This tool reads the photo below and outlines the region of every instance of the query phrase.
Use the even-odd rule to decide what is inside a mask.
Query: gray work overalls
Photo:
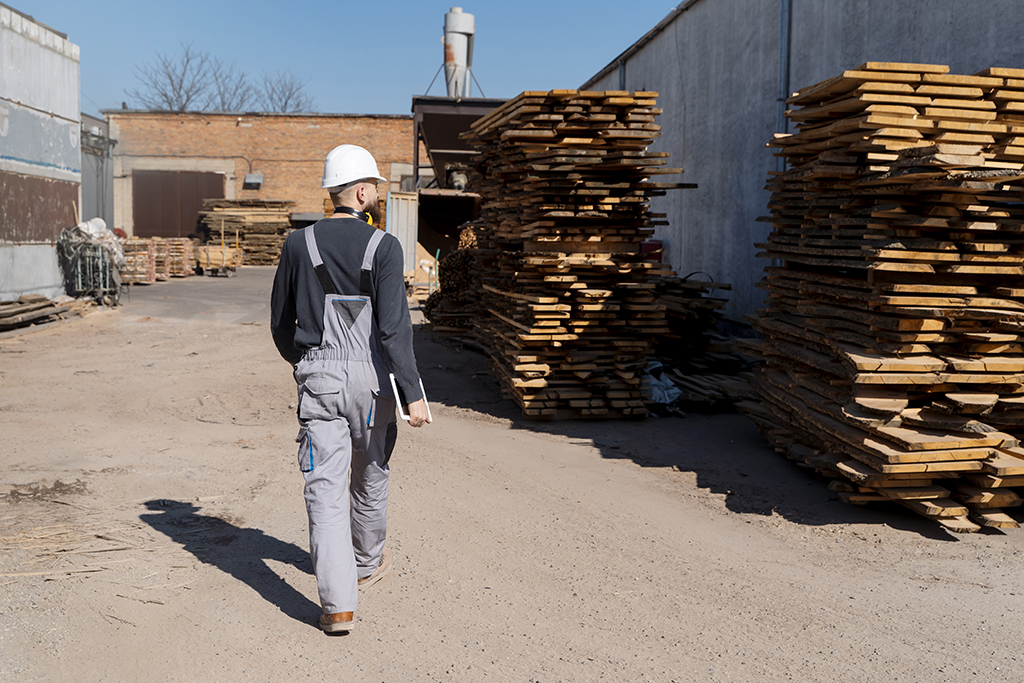
[[[305,478],[304,494],[309,521],[310,550],[321,603],[325,613],[355,611],[358,601],[357,579],[369,576],[378,566],[385,540],[389,461],[398,429],[395,423],[396,404],[389,380],[390,371],[382,351],[371,298],[371,276],[375,252],[385,233],[376,229],[366,248],[362,262],[359,295],[337,294],[318,250],[312,225],[304,229],[308,253],[325,294],[322,342],[318,348],[308,350],[293,372],[298,386],[299,449],[298,459]]]

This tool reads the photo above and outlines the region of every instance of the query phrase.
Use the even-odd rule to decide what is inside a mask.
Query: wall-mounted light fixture
[[[259,190],[263,181],[263,173],[251,173],[245,175],[243,183],[243,190]]]

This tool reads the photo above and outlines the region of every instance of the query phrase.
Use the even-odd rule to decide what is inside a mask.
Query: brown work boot
[[[358,587],[361,591],[375,584],[387,575],[391,568],[392,560],[392,553],[386,546],[382,551],[380,562],[376,570],[369,576],[358,580]]]
[[[349,611],[329,614],[321,614],[319,621],[319,627],[324,631],[328,633],[345,632],[351,631],[354,626],[354,612]]]

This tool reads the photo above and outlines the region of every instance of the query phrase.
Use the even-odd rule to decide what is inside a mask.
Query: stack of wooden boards
[[[463,137],[476,147],[474,189],[481,194],[480,234],[496,247],[492,266],[482,270],[480,287],[485,294],[486,317],[478,318],[477,327],[505,391],[529,417],[618,417],[647,415],[642,395],[642,375],[654,335],[668,331],[665,306],[657,303],[655,277],[674,273],[643,257],[640,246],[658,224],[648,205],[650,198],[682,184],[651,182],[651,175],[682,173],[681,169],[664,168],[669,153],[652,153],[646,148],[659,134],[655,92],[557,90],[523,93],[477,120]]]
[[[35,324],[43,324],[60,318],[63,313],[69,311],[70,306],[66,304],[58,304],[43,295],[25,295],[14,301],[0,301],[0,332],[11,330]]]
[[[243,251],[239,248],[224,246],[217,244],[207,244],[196,248],[196,259],[197,267],[207,274],[215,274],[221,272],[230,272],[243,264]]]
[[[460,234],[458,249],[442,258],[438,264],[438,276],[439,288],[431,293],[423,305],[423,313],[431,323],[435,332],[465,335],[483,344],[477,325],[481,318],[488,318],[488,295],[482,287],[486,279],[493,285],[495,281],[491,274],[497,270],[497,259],[500,251],[496,246],[493,233],[484,221],[476,220],[463,224]]]
[[[999,509],[1022,502],[1010,487],[1024,485],[1024,450],[1018,445],[1024,422],[1024,69],[989,69],[974,75],[954,75],[940,65],[870,63],[795,93],[788,101],[797,132],[772,141],[790,167],[769,180],[772,231],[759,256],[779,260],[760,284],[769,296],[754,325],[765,337],[758,350],[766,361],[756,380],[762,403],[741,406],[780,451],[834,479],[832,486],[849,502],[896,500],[956,531],[975,531],[981,526],[1010,527],[1018,523]]]
[[[278,262],[284,241],[291,228],[290,208],[295,202],[283,200],[242,199],[207,199],[203,201],[204,210],[199,213],[210,244],[241,248],[243,252],[243,265],[274,265]]]

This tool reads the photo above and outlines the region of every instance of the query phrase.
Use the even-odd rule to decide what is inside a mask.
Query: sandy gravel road
[[[294,388],[288,366],[276,356],[267,325],[271,268],[245,268],[233,279],[193,278],[134,288],[125,307],[0,342],[0,681],[53,681],[414,681],[1010,681],[1024,681],[1024,530],[955,537],[898,508],[860,509],[842,504],[823,486],[771,451],[744,417],[724,415],[618,422],[531,423],[520,419],[511,403],[502,400],[482,355],[419,330],[416,349],[436,423],[418,431],[402,427],[393,465],[389,544],[395,550],[396,570],[362,597],[356,630],[346,636],[325,636],[314,625],[318,613],[295,450]]]

